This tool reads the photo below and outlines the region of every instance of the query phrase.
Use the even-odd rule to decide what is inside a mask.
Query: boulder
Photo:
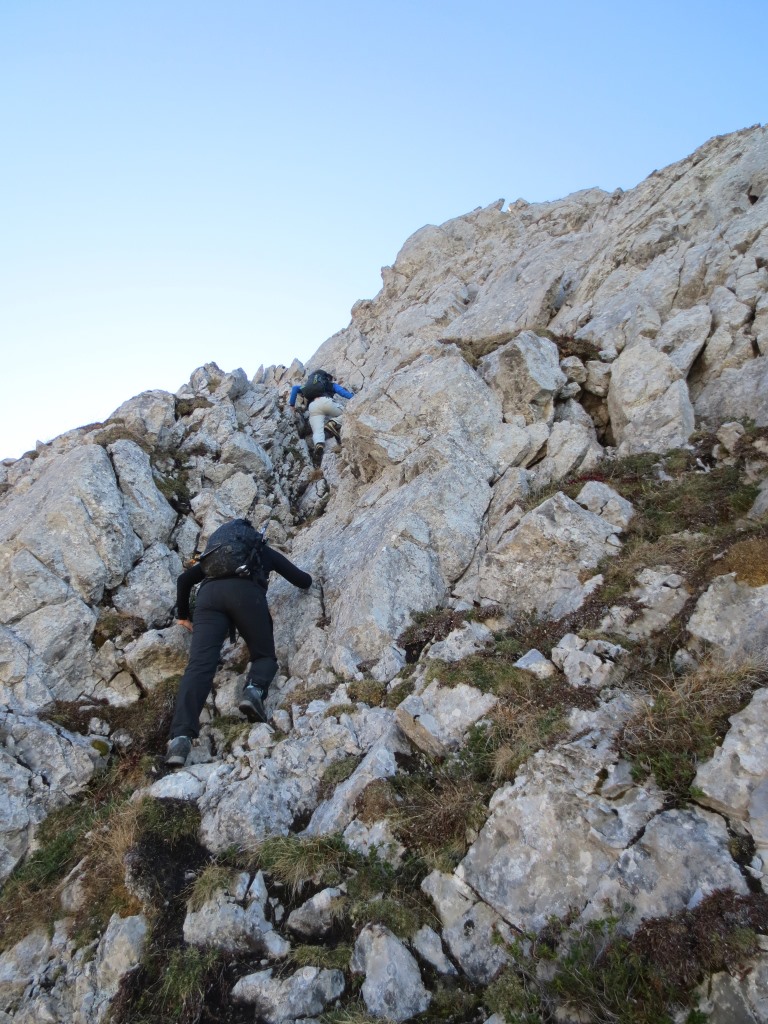
[[[663,453],[669,449],[685,445],[694,429],[694,412],[685,382],[679,370],[668,356],[652,347],[649,342],[642,342],[624,351],[613,365],[608,395],[608,408],[611,424],[620,455],[649,451]]]
[[[395,935],[384,925],[366,925],[357,938],[350,966],[352,971],[366,975],[362,987],[362,996],[369,1013],[375,1017],[382,1017],[392,1021],[406,1021],[425,1011],[431,1002],[431,995],[424,986],[418,966],[412,955]]]
[[[588,571],[595,568],[605,556],[615,554],[619,547],[618,528],[590,512],[559,492],[531,511],[485,555],[480,564],[478,594],[480,600],[505,605],[512,614],[533,611],[543,618],[557,619],[581,606],[590,591],[589,581],[584,579]]]

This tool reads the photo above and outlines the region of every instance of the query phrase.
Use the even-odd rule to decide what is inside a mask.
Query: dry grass
[[[685,796],[695,775],[698,763],[709,758],[728,730],[728,719],[744,707],[755,690],[768,684],[768,665],[765,660],[749,659],[740,662],[713,657],[692,671],[680,676],[651,676],[646,681],[654,701],[625,726],[616,743],[620,752],[632,762],[638,775],[653,774],[660,787],[681,799]]]
[[[768,532],[736,542],[722,559],[717,562],[717,572],[722,574],[735,572],[738,581],[753,587],[759,587],[768,584]]]
[[[471,833],[481,827],[487,815],[487,796],[480,784],[472,778],[453,774],[450,769],[439,768],[434,771],[396,777],[392,784],[400,799],[391,818],[393,828],[397,836],[410,851],[428,859],[438,854],[440,859],[455,864],[464,855],[471,839]]]
[[[222,865],[213,863],[207,865],[193,883],[191,889],[188,903],[191,910],[197,912],[219,892],[228,891],[235,879],[236,873],[233,869]]]
[[[352,701],[361,702],[371,706],[380,706],[386,695],[386,685],[376,680],[365,680],[354,681],[348,685],[348,692]]]
[[[396,810],[399,801],[389,780],[383,779],[376,779],[367,786],[357,799],[355,806],[355,815],[365,824],[370,825],[378,821],[391,817]]]
[[[124,866],[125,858],[129,851],[135,847],[140,831],[140,823],[142,812],[142,802],[126,802],[117,808],[98,829],[93,830],[90,847],[90,858],[94,864],[98,864],[99,873],[121,882],[124,874]]]

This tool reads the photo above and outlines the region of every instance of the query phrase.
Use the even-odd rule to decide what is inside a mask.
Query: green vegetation
[[[262,869],[296,894],[309,881],[320,887],[335,886],[343,879],[346,868],[350,866],[352,855],[338,835],[312,837],[276,836],[265,839],[258,847],[254,855],[254,866]]]
[[[290,963],[297,968],[308,966],[313,966],[323,969],[336,969],[344,971],[348,970],[352,952],[352,946],[345,944],[335,946],[319,945],[300,945],[293,947],[287,958]]]
[[[351,682],[348,686],[348,692],[352,701],[365,703],[370,706],[380,706],[386,695],[386,684],[369,679]]]
[[[759,950],[758,936],[768,925],[768,898],[764,895],[739,896],[731,892],[715,892],[694,909],[666,918],[645,921],[630,937],[622,931],[620,918],[612,917],[567,928],[569,922],[554,922],[539,935],[530,935],[510,948],[511,963],[485,991],[482,1001],[488,1011],[501,1013],[510,1024],[533,1024],[554,1018],[556,1007],[567,1006],[569,1017],[601,1024],[672,1024],[680,1011],[691,1011],[694,988],[711,974],[725,970],[735,973],[744,968]],[[686,1018],[690,1024],[703,1019],[694,1012]]]
[[[197,409],[203,409],[212,407],[213,403],[203,396],[198,396],[192,399],[182,398],[177,398],[175,402],[175,414],[177,419],[189,416]]]
[[[102,608],[99,612],[93,635],[93,643],[98,649],[108,640],[119,641],[126,644],[140,635],[146,630],[146,625],[141,618],[109,608]]]
[[[98,772],[80,795],[65,806],[51,813],[36,830],[37,849],[10,876],[0,894],[0,950],[8,947],[37,927],[49,929],[61,914],[60,897],[66,877],[80,861],[84,862],[80,880],[84,893],[82,909],[76,914],[75,930],[84,942],[102,931],[112,913],[129,914],[140,910],[138,900],[126,889],[123,858],[142,835],[156,844],[173,844],[197,830],[187,805],[169,810],[167,802],[133,803],[134,791],[154,780],[155,759],[148,751],[164,750],[178,679],[170,678],[146,697],[132,705],[118,708],[99,703],[97,713],[115,729],[125,729],[134,741],[127,751],[114,754],[107,769]],[[72,730],[87,732],[87,723],[94,713],[94,702],[89,700],[85,706],[76,702],[55,702],[40,717]]]
[[[109,1024],[163,1024],[169,1020],[179,1024],[192,1024],[200,1020],[207,997],[213,994],[216,1002],[223,996],[225,962],[219,950],[163,946],[161,936],[151,935],[147,945],[147,950],[137,970],[127,975],[110,1009]]]
[[[193,882],[189,896],[189,906],[192,911],[197,912],[220,892],[227,891],[233,883],[236,872],[231,868],[219,863],[209,863]]]
[[[336,786],[343,782],[351,776],[362,760],[362,755],[350,755],[332,763],[325,770],[320,780],[319,793],[319,799],[327,799],[333,792]]]

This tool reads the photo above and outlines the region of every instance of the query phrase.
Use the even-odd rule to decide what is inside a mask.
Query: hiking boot
[[[314,447],[313,456],[313,460],[315,467],[319,467],[321,463],[324,451],[324,443],[317,443]]]
[[[267,723],[267,714],[263,703],[266,696],[267,695],[256,687],[248,684],[244,689],[242,697],[238,706],[240,712],[244,714],[249,721]]]
[[[191,738],[181,735],[171,739],[168,743],[165,759],[166,765],[173,767],[180,767],[184,765],[191,751]]]
[[[327,436],[334,439],[338,442],[341,442],[340,429],[340,424],[334,420],[328,420],[325,425],[325,431]]]

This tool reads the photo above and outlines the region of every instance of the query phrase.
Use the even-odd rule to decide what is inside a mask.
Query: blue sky
[[[394,0],[388,3],[228,0],[0,0],[0,213],[0,333],[3,355],[0,457],[14,457],[65,430],[105,418],[123,401],[151,387],[176,391],[203,362],[214,361],[227,370],[308,359],[325,339],[348,324],[351,305],[380,289],[380,268],[393,262],[404,239],[426,223],[438,223],[500,199],[553,200],[585,187],[631,188],[654,170],[686,156],[711,137],[767,120],[768,82],[763,51],[768,32],[768,3],[649,0],[641,3]]]

